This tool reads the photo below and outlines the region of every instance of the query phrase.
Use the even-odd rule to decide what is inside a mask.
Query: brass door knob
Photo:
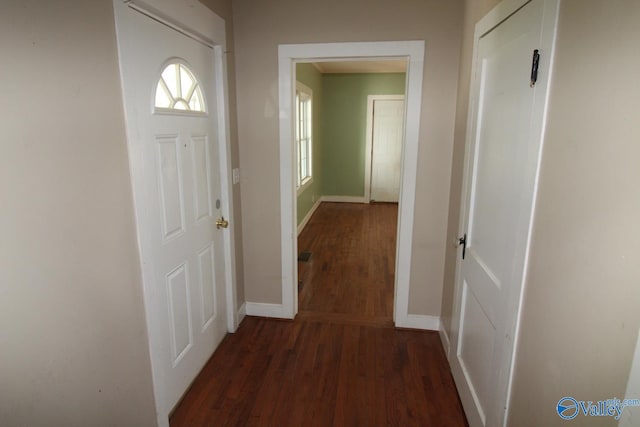
[[[217,229],[224,228],[228,228],[229,222],[222,217],[216,220],[216,227]]]

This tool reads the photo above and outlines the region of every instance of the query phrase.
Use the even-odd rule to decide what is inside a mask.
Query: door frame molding
[[[233,190],[230,178],[231,164],[230,127],[227,76],[225,21],[204,5],[197,2],[191,4],[158,0],[113,0],[115,29],[118,37],[123,37],[119,20],[120,11],[127,7],[152,19],[196,41],[212,48],[214,59],[214,87],[217,95],[215,101],[217,114],[210,119],[216,121],[218,144],[218,164],[220,172],[221,198],[224,202],[221,207],[221,214],[233,220]],[[134,210],[143,289],[148,346],[149,350],[157,422],[160,427],[169,426],[169,412],[172,408],[162,407],[162,397],[165,393],[159,388],[164,386],[163,373],[154,368],[156,357],[154,350],[157,346],[154,331],[157,327],[149,324],[155,321],[148,307],[153,298],[147,291],[147,278],[154,277],[150,267],[142,262],[142,249],[144,244],[141,240],[139,223],[146,223],[146,215],[134,202]],[[225,272],[225,299],[227,332],[234,332],[238,327],[241,315],[237,307],[235,256],[235,227],[231,220],[228,229],[223,234],[223,248]],[[126,128],[130,170],[140,163],[141,159],[131,145],[132,123],[127,123]],[[134,196],[136,192],[135,174],[131,170],[131,183]],[[118,51],[118,59],[122,76],[122,57]],[[125,116],[127,111],[123,95],[123,104]],[[120,89],[124,92],[124,86]]]
[[[372,151],[373,147],[373,133],[374,111],[374,102],[380,100],[405,100],[405,94],[400,95],[368,95],[367,98],[366,134],[365,155],[364,195],[364,199],[365,203],[370,203],[371,199],[371,179],[373,155]]]
[[[503,411],[497,415],[499,425],[506,426],[509,414],[515,358],[519,339],[519,328],[521,317],[521,310],[527,278],[528,257],[535,214],[537,193],[545,130],[552,75],[560,0],[503,0],[476,23],[474,34],[474,39],[465,144],[465,152],[458,235],[466,234],[469,207],[467,202],[470,190],[470,177],[474,157],[471,149],[475,136],[474,127],[479,88],[478,82],[474,77],[478,72],[478,51],[480,38],[532,1],[544,1],[540,47],[546,63],[539,70],[539,78],[536,87],[543,96],[536,96],[532,108],[531,139],[540,141],[533,193],[532,205],[526,237],[527,241],[524,258],[522,282],[515,284],[507,299],[508,307],[505,322],[506,333],[511,337],[511,347],[503,349],[502,359],[507,370],[496,392],[497,400],[491,409]],[[480,414],[463,405],[465,401],[476,401],[472,391],[458,385],[459,374],[454,367],[453,359],[459,356],[460,336],[460,318],[462,310],[462,290],[461,253],[459,248],[456,259],[455,280],[450,346],[448,358],[467,418],[471,427],[483,425]]]
[[[407,58],[404,140],[400,197],[399,203],[394,306],[394,321],[397,327],[415,325],[408,312],[417,166],[421,109],[425,41],[415,41],[323,43],[317,44],[280,44],[278,50],[280,119],[279,124],[280,154],[280,182],[282,289],[282,304],[270,312],[271,316],[293,319],[298,311],[297,270],[295,262],[297,252],[295,170],[293,163],[293,139],[292,108],[294,104],[295,66],[297,62],[330,62],[354,60]]]

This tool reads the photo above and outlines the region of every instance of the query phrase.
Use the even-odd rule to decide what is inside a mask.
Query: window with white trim
[[[301,83],[297,82],[296,87],[296,129],[295,133],[296,137],[297,175],[297,186],[298,192],[303,191],[312,181],[312,90]]]

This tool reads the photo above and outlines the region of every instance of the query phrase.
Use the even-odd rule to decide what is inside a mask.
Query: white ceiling
[[[313,65],[322,73],[401,73],[406,71],[406,60],[374,60],[368,61],[364,60],[362,61],[350,61],[328,62],[317,62]]]

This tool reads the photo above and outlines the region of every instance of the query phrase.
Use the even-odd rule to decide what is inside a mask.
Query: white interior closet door
[[[475,59],[470,106],[471,110],[466,163],[466,188],[463,201],[463,221],[461,234],[465,240],[458,266],[457,297],[450,361],[453,374],[471,426],[497,426],[503,424],[507,404],[517,320],[524,277],[533,211],[542,137],[542,128],[553,39],[548,31],[554,32],[557,1],[534,0],[527,3],[505,2],[477,25],[475,47]],[[538,79],[535,84],[530,83],[535,49],[540,53]],[[512,16],[503,10],[515,5]]]
[[[373,99],[371,169],[371,181],[370,200],[381,202],[399,202],[402,155],[402,140],[404,132],[404,99]]]

